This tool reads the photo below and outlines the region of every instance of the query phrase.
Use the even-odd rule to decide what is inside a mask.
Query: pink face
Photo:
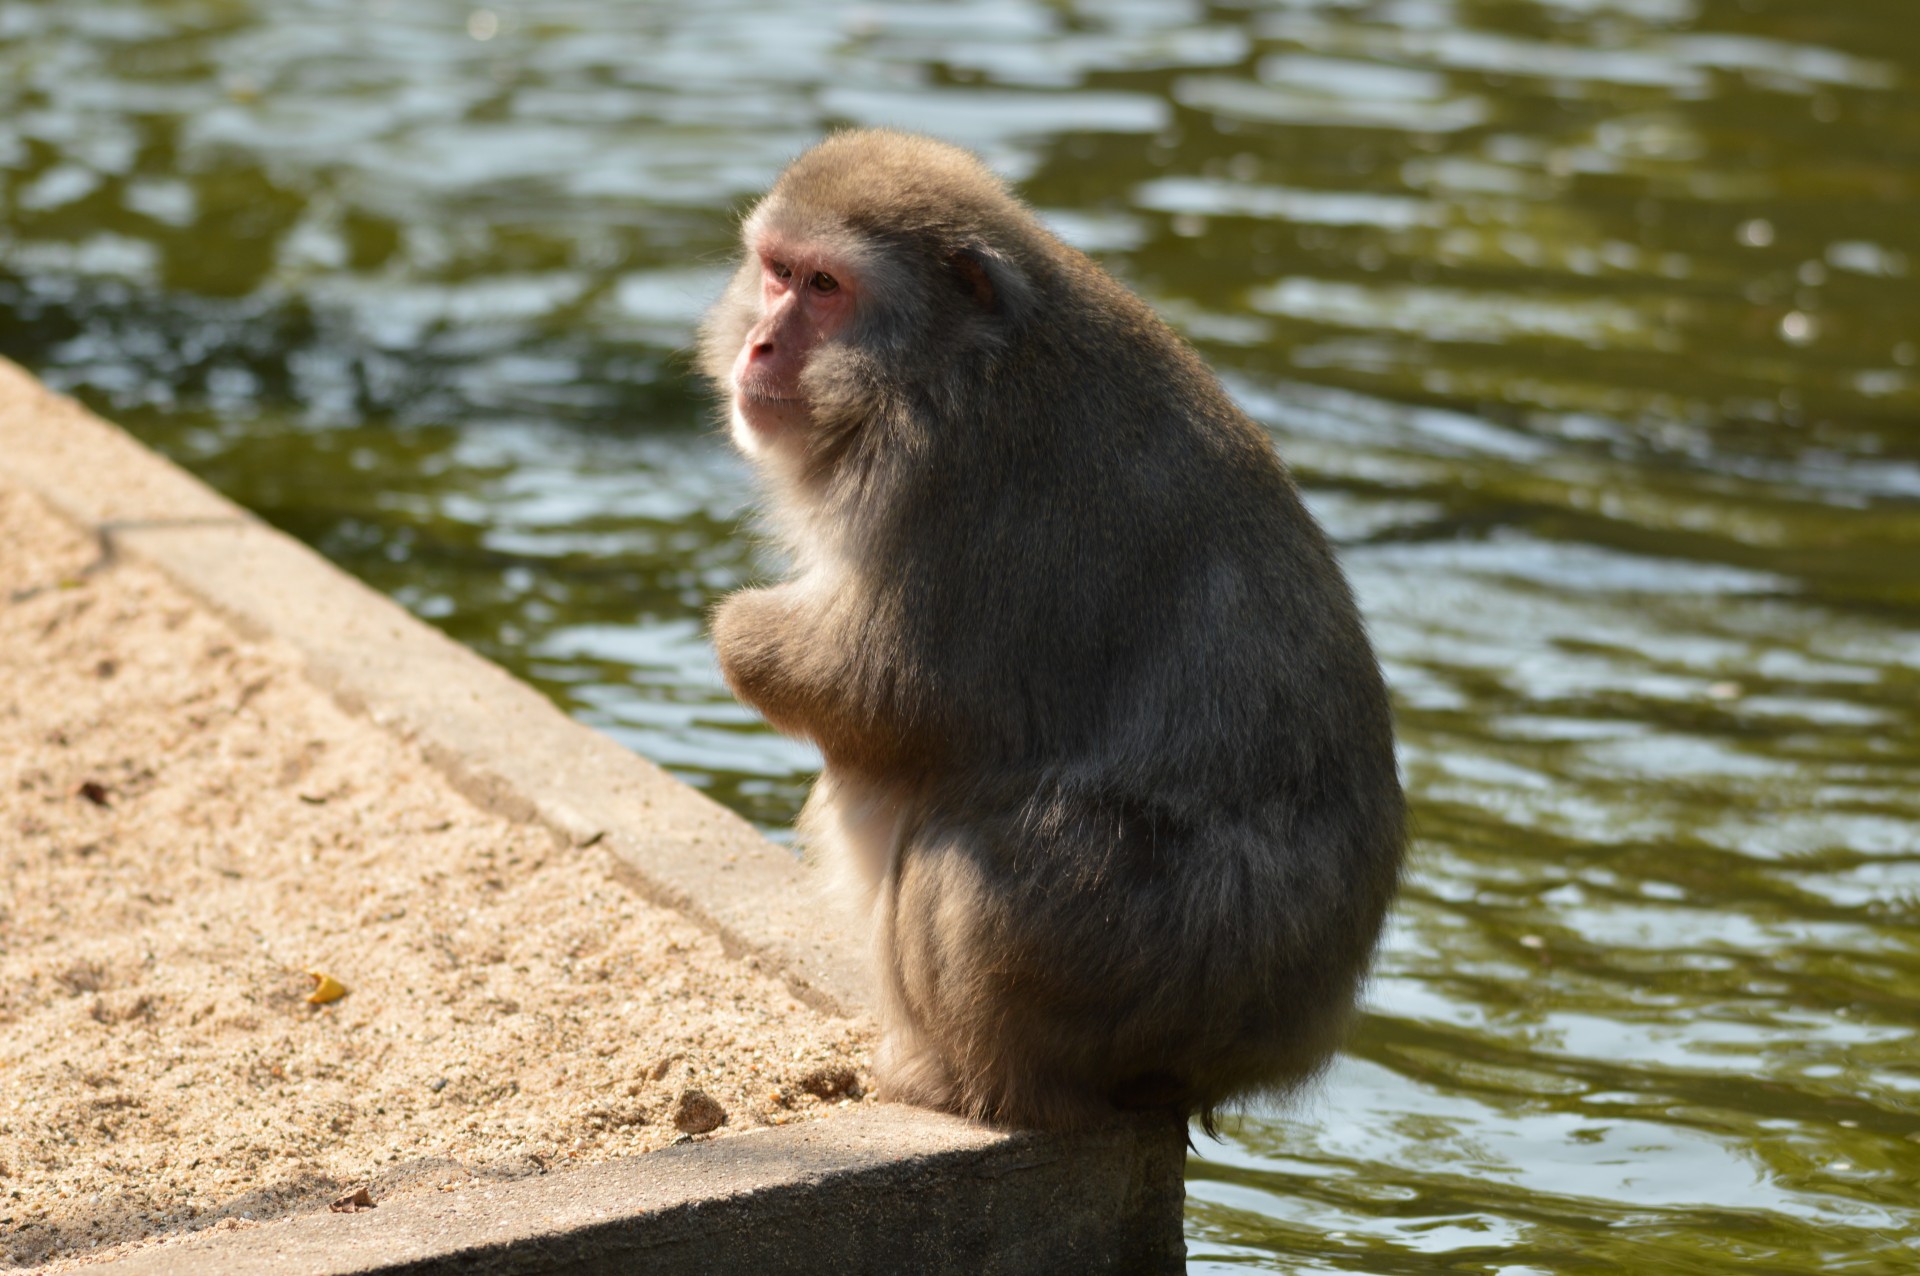
[[[843,330],[851,320],[858,297],[857,282],[846,265],[815,245],[787,241],[764,232],[753,245],[761,268],[760,311],[734,362],[732,373],[737,439],[750,452],[791,440],[809,423],[810,411],[801,377],[817,347]]]

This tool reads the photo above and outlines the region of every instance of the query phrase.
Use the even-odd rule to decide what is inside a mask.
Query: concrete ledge
[[[1005,1135],[918,1110],[884,1107],[800,1127],[752,1133],[714,1144],[691,1145],[515,1184],[470,1187],[449,1200],[415,1197],[360,1214],[303,1216],[247,1231],[210,1234],[104,1266],[116,1276],[391,1273],[645,1272],[652,1276],[704,1273],[1020,1273],[1168,1272],[1181,1268],[1179,1162],[1160,1153],[1181,1134],[1171,1119],[1124,1126],[1069,1140],[1027,1134]]]
[[[1074,1138],[992,1131],[916,1109],[884,1108],[672,1149],[616,1163],[462,1191],[456,1204],[410,1197],[365,1214],[301,1217],[241,1232],[208,1234],[103,1266],[106,1272],[219,1271],[341,1273],[461,1270],[697,1271],[1156,1272],[1180,1268],[1184,1128],[1172,1118],[1144,1118]],[[0,359],[0,467],[98,537],[103,563],[124,552],[154,564],[250,634],[288,643],[304,657],[308,677],[343,703],[407,737],[475,803],[578,843],[605,842],[629,868],[632,887],[710,927],[733,953],[779,970],[800,998],[829,1013],[855,1013],[867,1000],[860,941],[834,916],[810,905],[814,888],[800,865],[739,818],[598,733],[571,721],[535,691],[417,620],[92,414]]]

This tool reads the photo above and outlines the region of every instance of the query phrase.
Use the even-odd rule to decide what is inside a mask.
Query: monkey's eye
[[[828,294],[836,291],[839,285],[835,278],[824,272],[816,272],[809,280],[809,286],[816,292],[822,294]]]
[[[791,267],[784,263],[770,260],[767,264],[768,270],[777,278],[784,280],[789,279],[793,272]]]

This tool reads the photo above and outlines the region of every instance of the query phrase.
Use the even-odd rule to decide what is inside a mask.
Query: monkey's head
[[[733,438],[744,453],[796,476],[831,459],[860,431],[904,418],[924,421],[952,415],[939,409],[1032,318],[1037,292],[1035,275],[1058,247],[978,159],[961,149],[923,137],[877,130],[838,133],[797,159],[743,223],[743,264],[701,326],[700,367],[728,395]]]

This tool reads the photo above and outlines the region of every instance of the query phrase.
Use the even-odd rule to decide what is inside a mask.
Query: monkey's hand
[[[810,614],[799,589],[790,583],[772,587],[742,590],[725,598],[714,613],[712,631],[722,672],[737,697],[759,711],[778,731],[815,738],[823,725],[836,715],[830,699],[836,672],[821,656],[835,648],[820,631],[820,618]]]
[[[728,596],[713,613],[712,632],[723,675],[737,697],[760,712],[777,731],[813,740],[831,764],[861,772],[893,774],[926,761],[927,743],[889,693],[891,688],[860,662],[870,653],[838,631],[844,620],[828,613],[833,601],[790,581],[774,587],[743,590]]]

